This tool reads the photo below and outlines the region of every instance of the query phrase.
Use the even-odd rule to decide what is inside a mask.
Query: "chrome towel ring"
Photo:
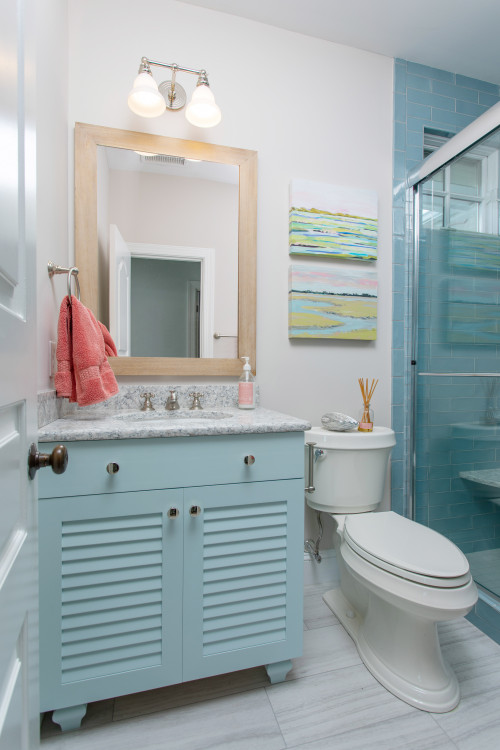
[[[72,290],[71,287],[71,279],[74,278],[75,282],[75,295],[79,301],[80,299],[80,288],[78,276],[79,270],[77,267],[65,268],[50,261],[48,263],[48,274],[50,278],[54,275],[66,273],[68,274],[67,285],[67,291],[68,297],[71,303]]]

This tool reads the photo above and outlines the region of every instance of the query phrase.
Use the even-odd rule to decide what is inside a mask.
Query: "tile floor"
[[[269,685],[263,667],[91,704],[80,731],[62,734],[46,714],[42,727],[42,750],[284,750],[404,750],[496,750],[500,745],[500,647],[464,619],[443,625],[440,632],[444,655],[453,667],[461,685],[462,701],[455,710],[446,714],[430,714],[408,706],[383,689],[362,664],[352,641],[322,601],[322,593],[332,586],[312,585],[305,588],[304,627],[304,655],[298,658],[284,683]]]

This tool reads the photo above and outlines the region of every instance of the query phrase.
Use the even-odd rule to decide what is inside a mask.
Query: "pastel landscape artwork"
[[[372,340],[376,339],[377,318],[377,278],[376,271],[354,271],[340,268],[335,270],[303,265],[305,266],[291,266],[289,270],[289,338],[326,339],[345,339]]]
[[[334,258],[367,261],[376,261],[378,230],[377,195],[375,191],[343,187],[303,180],[292,180],[290,187],[289,250],[291,255],[319,255]]]

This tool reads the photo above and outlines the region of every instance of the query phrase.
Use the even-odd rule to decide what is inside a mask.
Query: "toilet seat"
[[[471,580],[469,565],[466,557],[453,543],[435,531],[390,511],[378,513],[354,514],[345,516],[343,540],[354,553],[373,565],[406,580],[436,588],[454,588],[463,586]]]

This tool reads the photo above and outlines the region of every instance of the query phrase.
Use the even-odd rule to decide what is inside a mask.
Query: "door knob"
[[[195,517],[200,515],[202,511],[200,506],[199,506],[194,505],[190,507],[190,511],[189,512],[192,517]]]
[[[30,447],[28,458],[28,472],[30,479],[34,479],[36,473],[38,469],[50,466],[55,474],[61,474],[65,472],[68,464],[68,452],[66,446],[61,444],[56,446],[50,454],[39,453],[36,444],[32,443]]]
[[[106,467],[106,471],[111,475],[118,473],[119,469],[119,465],[115,462],[109,462]]]
[[[255,462],[255,457],[252,455],[248,455],[244,457],[244,463],[247,465],[253,465]]]
[[[177,518],[180,514],[180,513],[179,509],[175,507],[171,507],[168,511],[168,517],[171,518]]]

